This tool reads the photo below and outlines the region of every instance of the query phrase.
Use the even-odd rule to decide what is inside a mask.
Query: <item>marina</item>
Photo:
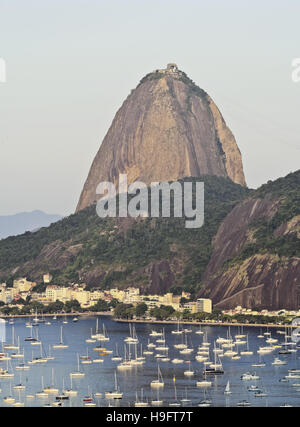
[[[192,326],[165,324],[116,322],[107,316],[76,317],[76,321],[66,321],[66,317],[53,316],[46,322],[35,315],[35,319],[25,318],[15,318],[13,322],[6,322],[6,340],[0,350],[0,406],[27,406],[31,407],[48,406],[99,406],[139,407],[154,406],[187,406],[191,407],[224,406],[300,406],[300,375],[299,344],[291,339],[291,330],[273,330],[234,326]]]

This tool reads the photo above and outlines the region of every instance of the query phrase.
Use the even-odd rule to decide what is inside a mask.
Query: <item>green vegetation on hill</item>
[[[34,268],[35,276],[49,270],[53,274],[55,283],[65,285],[70,282],[79,280],[79,271],[81,276],[98,267],[104,271],[96,286],[107,288],[114,286],[132,285],[141,286],[146,290],[150,283],[149,266],[155,263],[167,260],[170,265],[177,259],[177,264],[181,264],[174,273],[174,279],[168,284],[172,291],[180,293],[182,289],[195,293],[201,282],[201,277],[209,260],[212,250],[211,242],[221,222],[237,203],[249,195],[249,190],[237,184],[233,183],[230,179],[213,176],[205,176],[195,179],[186,178],[186,181],[200,181],[205,183],[205,223],[203,227],[198,229],[186,229],[184,218],[147,218],[133,222],[123,229],[120,220],[111,218],[101,219],[96,214],[94,205],[37,232],[9,238],[0,242],[0,278],[6,278],[8,268],[11,272],[15,267],[38,259],[44,270],[39,272]],[[83,246],[69,261],[66,267],[52,269],[48,255],[42,256],[46,246],[56,242],[60,243],[62,252],[69,247],[78,244]],[[163,270],[160,274],[162,281],[167,273]],[[18,271],[19,276],[22,272],[22,267]]]

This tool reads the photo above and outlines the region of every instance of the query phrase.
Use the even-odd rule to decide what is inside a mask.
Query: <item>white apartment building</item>
[[[37,284],[34,282],[29,281],[25,278],[20,278],[13,281],[13,288],[16,289],[17,293],[22,292],[26,292],[31,290]]]

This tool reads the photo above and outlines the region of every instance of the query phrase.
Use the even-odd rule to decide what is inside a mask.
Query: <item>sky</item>
[[[300,57],[300,0],[205,0],[0,0],[0,58],[5,59],[7,82],[0,84],[0,216],[37,209],[66,216],[74,211],[93,159],[117,111],[130,92],[146,74],[171,62],[177,63],[180,68],[213,98],[235,136],[242,154],[247,184],[252,188],[299,169],[300,139],[300,84],[292,80],[292,60]]]

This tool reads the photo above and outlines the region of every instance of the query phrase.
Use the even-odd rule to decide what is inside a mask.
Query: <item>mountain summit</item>
[[[157,70],[145,76],[137,87],[127,98],[117,113],[105,137],[93,162],[79,200],[77,211],[82,210],[96,201],[96,186],[103,181],[110,181],[117,185],[119,174],[127,174],[129,184],[137,180],[143,181],[147,184],[156,181],[174,181],[183,177],[198,177],[202,175],[214,175],[222,177],[229,177],[233,182],[246,186],[241,156],[241,154],[232,133],[226,124],[218,108],[206,92],[198,87],[184,72],[179,70],[176,64],[168,64],[166,69]]]

